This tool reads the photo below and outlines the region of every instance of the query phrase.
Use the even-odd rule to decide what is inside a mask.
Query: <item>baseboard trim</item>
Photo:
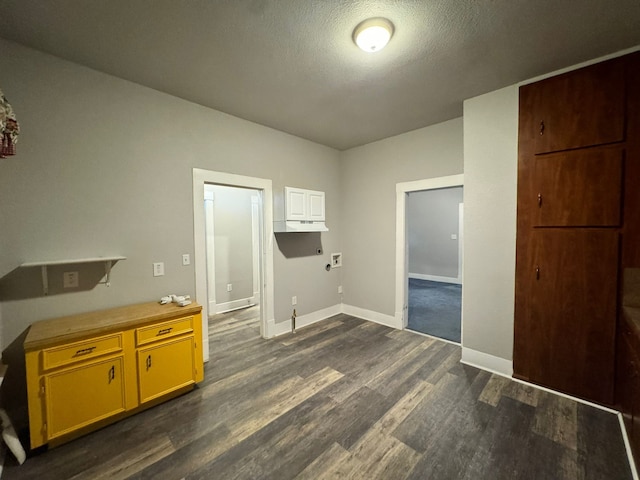
[[[469,365],[507,378],[513,381],[550,393],[587,405],[612,414],[618,414],[618,411],[565,393],[535,384],[513,377],[513,370],[511,361],[485,353],[462,347],[462,354],[461,363]]]
[[[254,297],[249,297],[228,302],[216,304],[215,310],[216,314],[226,313],[232,311],[251,306],[256,304]]]
[[[630,443],[626,430],[622,413],[618,412],[618,418],[621,431],[631,471],[633,480],[639,480],[638,472],[635,464],[633,455]]]
[[[301,315],[296,318],[296,329],[302,328],[326,319],[338,314],[342,313],[342,304],[338,304],[307,314]],[[274,319],[267,321],[267,338],[272,338],[292,332],[292,323],[291,319],[276,323]]]
[[[462,284],[461,279],[456,277],[448,277],[432,275],[413,273],[409,273],[408,276],[410,278],[438,282],[445,283],[458,284]]]
[[[273,338],[291,332],[291,320],[287,320],[283,322],[276,323],[274,318],[267,321],[267,331],[265,335],[266,338]]]
[[[402,329],[402,321],[399,322],[397,318],[391,315],[384,314],[377,312],[346,304],[342,304],[342,313],[346,314],[393,328],[398,329]]]
[[[326,319],[335,315],[342,313],[342,304],[337,304],[308,314],[301,315],[296,318],[296,328],[302,328]]]
[[[462,354],[461,363],[465,364],[503,376],[511,378],[513,373],[513,365],[511,361],[495,356],[468,348],[462,346]]]

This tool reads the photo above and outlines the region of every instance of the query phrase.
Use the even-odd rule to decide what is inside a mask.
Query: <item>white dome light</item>
[[[392,23],[388,20],[384,18],[371,18],[360,23],[355,29],[353,34],[354,42],[363,50],[367,52],[377,52],[386,46],[393,34],[394,28]]]

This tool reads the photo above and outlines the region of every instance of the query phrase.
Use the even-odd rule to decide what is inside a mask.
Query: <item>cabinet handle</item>
[[[540,127],[539,134],[542,136],[544,134],[545,126],[544,121],[541,121],[540,123]]]
[[[170,333],[172,331],[172,327],[168,327],[170,328],[167,328],[159,330],[157,335],[164,335]]]
[[[535,270],[536,276],[536,280],[539,280],[540,278],[540,270],[539,266],[536,266]]]
[[[148,371],[151,367],[152,366],[151,355],[148,355],[147,359],[146,360],[146,367]]]
[[[78,350],[75,354],[74,356],[80,356],[89,354],[93,352],[96,348],[95,346],[87,348]]]
[[[109,371],[109,383],[111,383],[111,381],[115,379],[115,366],[112,366],[110,370]]]
[[[537,198],[538,206],[541,207],[542,205],[542,197],[541,193],[538,193]]]

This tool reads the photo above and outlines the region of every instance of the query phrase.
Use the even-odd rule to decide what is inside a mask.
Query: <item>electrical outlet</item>
[[[63,275],[63,288],[77,288],[79,285],[79,273],[76,271],[73,271],[69,272],[64,272]]]
[[[293,296],[292,299],[292,306],[298,305],[297,304],[297,296]]]
[[[190,265],[190,255],[188,254],[183,254],[182,257],[182,264],[183,266],[187,266]]]
[[[342,294],[343,292],[343,288],[341,284],[339,287],[338,285],[338,294]]]
[[[453,233],[455,234],[451,234],[451,238],[452,240],[456,240],[457,238],[457,234]]]
[[[227,292],[231,292],[233,287],[232,288],[232,284],[230,283],[228,284],[227,285]]]
[[[153,263],[153,276],[156,277],[160,276],[164,276],[164,264],[163,262],[159,262],[157,263]]]

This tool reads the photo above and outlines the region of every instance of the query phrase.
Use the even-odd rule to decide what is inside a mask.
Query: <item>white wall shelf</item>
[[[41,268],[42,281],[43,287],[43,294],[47,296],[49,291],[48,272],[48,267],[53,266],[104,262],[105,272],[105,281],[103,282],[106,286],[110,286],[110,272],[113,265],[117,261],[127,259],[123,256],[108,256],[106,257],[93,257],[69,259],[45,261],[27,262],[21,264],[20,267],[24,268],[39,267]]]

